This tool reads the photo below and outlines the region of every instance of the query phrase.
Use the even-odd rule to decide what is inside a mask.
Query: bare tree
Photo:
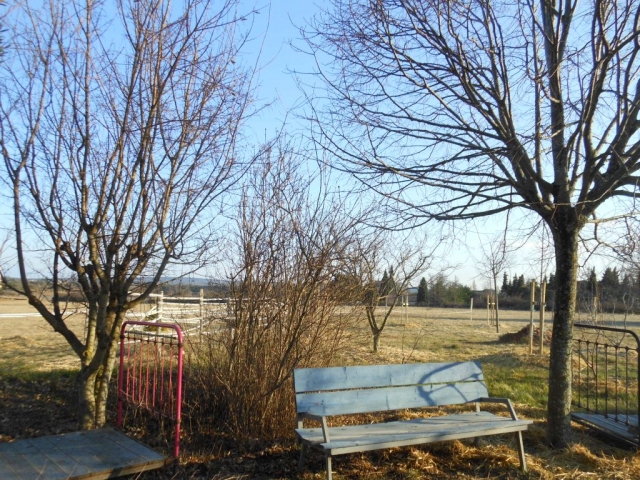
[[[321,177],[309,176],[298,162],[299,157],[286,146],[281,146],[266,154],[249,176],[237,214],[237,225],[232,234],[230,281],[233,302],[229,325],[233,330],[233,335],[223,334],[212,337],[211,354],[206,356],[209,368],[200,371],[210,372],[206,389],[216,391],[214,402],[223,406],[228,430],[241,435],[280,435],[291,426],[282,422],[283,414],[293,407],[289,382],[294,368],[327,365],[348,337],[354,303],[349,304],[353,282],[345,281],[344,272],[348,271],[360,224],[355,214]]]
[[[11,239],[10,234],[8,231],[7,233],[3,240],[1,241],[0,246],[0,290],[2,289],[3,285],[3,281],[2,264],[3,254],[5,251],[6,247],[9,243]]]
[[[483,259],[482,263],[485,267],[485,274],[489,277],[491,286],[495,295],[495,320],[496,332],[500,333],[499,310],[499,301],[498,280],[499,276],[509,265],[511,261],[510,252],[507,247],[507,228],[502,233],[497,235],[491,240],[486,248],[480,243],[480,249],[482,253]]]
[[[4,62],[0,66],[2,89],[0,96],[0,140],[5,178],[13,208],[16,253],[21,285],[17,289],[70,345],[82,364],[79,374],[79,414],[83,429],[104,425],[106,401],[120,327],[127,311],[146,299],[171,263],[197,268],[212,241],[210,210],[243,171],[235,150],[238,127],[247,107],[250,78],[246,70],[235,64],[236,56],[246,37],[240,30],[235,1],[187,0],[177,9],[169,0],[121,0],[107,4],[90,0],[66,0],[39,3],[20,2],[10,8],[2,21],[8,30]],[[65,321],[64,285],[70,277],[78,282],[86,303],[88,321],[85,335],[72,331]],[[35,249],[45,254],[43,267],[51,281],[53,298],[50,303],[32,289],[29,280],[35,273],[28,263]],[[131,298],[130,293],[144,277],[138,296]]]
[[[393,243],[401,246],[395,249],[391,248],[392,240],[383,232],[378,231],[370,235],[359,238],[356,260],[353,264],[354,271],[362,290],[359,296],[364,307],[365,313],[372,337],[372,348],[374,352],[378,351],[381,336],[393,311],[412,280],[421,272],[427,270],[434,259],[434,255],[440,243],[427,248],[424,243],[414,242],[415,246],[409,246],[409,241]],[[377,280],[382,265],[390,265],[390,277],[388,282],[381,282]]]
[[[603,249],[613,261],[618,262],[626,269],[631,271],[640,272],[640,220],[635,216],[630,218],[625,218],[620,224],[618,231],[618,235],[614,238],[610,238],[606,241],[600,237],[597,227],[593,239],[596,245],[592,252],[597,248]]]
[[[618,235],[606,241],[599,236],[597,228],[593,238],[596,248],[600,248],[614,264],[620,265],[622,281],[617,295],[621,297],[621,304],[624,316],[623,324],[626,329],[628,315],[637,310],[638,299],[640,298],[640,220],[636,217],[630,217],[619,223]],[[612,289],[614,292],[618,289]],[[615,292],[612,296],[616,296]]]
[[[633,214],[640,160],[639,118],[640,102],[640,11],[635,0],[589,2],[546,0],[505,1],[333,0],[332,5],[303,32],[326,88],[311,104],[311,117],[315,122],[314,140],[334,155],[336,167],[347,171],[374,191],[396,201],[400,215],[423,219],[450,220],[476,218],[520,207],[537,215],[548,225],[554,243],[557,279],[556,302],[550,358],[548,410],[548,443],[561,448],[570,442],[571,369],[570,350],[576,302],[578,237],[603,203],[615,215]]]

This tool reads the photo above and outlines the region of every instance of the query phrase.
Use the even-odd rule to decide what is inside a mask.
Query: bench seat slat
[[[409,445],[474,437],[489,434],[509,433],[526,430],[532,422],[528,420],[514,420],[484,412],[450,415],[443,417],[433,417],[368,425],[358,425],[335,427],[329,428],[330,442],[325,443],[323,437],[321,428],[299,429],[295,431],[302,441],[319,449],[335,454],[340,454]]]
[[[395,410],[435,406],[460,404],[475,401],[488,395],[486,385],[481,382],[469,382],[471,383],[443,384],[403,387],[390,387],[374,389],[349,390],[300,394],[296,395],[297,411],[316,415],[325,416]]]
[[[434,383],[454,383],[468,381],[484,381],[481,365],[477,362],[449,362],[447,363],[417,364],[379,365],[295,369],[294,374],[295,393],[309,392],[323,390],[336,390],[348,388],[362,388],[427,384]]]

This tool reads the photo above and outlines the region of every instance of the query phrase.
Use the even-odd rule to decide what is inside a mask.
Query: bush
[[[200,412],[196,416],[215,417],[214,426],[238,438],[272,438],[291,435],[295,413],[292,380],[293,368],[330,365],[335,352],[346,337],[345,323],[337,316],[327,316],[328,311],[317,310],[310,315],[300,315],[277,308],[254,305],[236,310],[227,330],[214,333],[206,343],[200,344],[190,361],[190,371],[196,373],[193,379],[199,391]]]
[[[278,163],[264,163],[264,170],[256,172],[250,195],[246,195],[239,211],[234,251],[230,251],[230,256],[236,259],[229,282],[232,304],[226,328],[212,335],[192,357],[197,377],[193,379],[204,397],[200,406],[221,421],[225,431],[237,437],[267,438],[291,434],[295,414],[291,379],[294,368],[328,365],[347,337],[348,321],[352,316],[341,311],[348,296],[347,287],[352,282],[336,282],[340,272],[346,272],[353,232],[359,225],[339,215],[340,209],[328,203],[320,205],[305,198],[310,189],[294,177],[289,160],[282,157]]]

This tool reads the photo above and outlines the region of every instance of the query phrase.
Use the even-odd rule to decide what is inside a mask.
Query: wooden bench
[[[302,445],[299,468],[303,466],[306,446],[325,453],[327,480],[331,479],[331,456],[350,453],[507,433],[516,432],[521,469],[526,472],[526,463],[521,433],[533,422],[526,420],[519,420],[509,398],[489,398],[481,366],[478,362],[334,367],[326,368],[295,369],[294,375],[297,415],[297,434]],[[474,412],[361,425],[328,426],[327,417],[331,416],[461,404],[475,403],[476,407]],[[511,417],[499,416],[480,410],[480,403],[504,403]],[[304,428],[305,418],[321,422],[321,428]]]

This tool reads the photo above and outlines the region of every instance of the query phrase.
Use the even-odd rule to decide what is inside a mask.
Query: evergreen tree
[[[427,283],[426,278],[422,277],[419,284],[417,294],[417,304],[425,304],[427,300]]]
[[[503,281],[501,289],[501,294],[506,295],[504,296],[509,295],[509,291],[510,287],[508,277],[506,272],[504,272],[503,277]]]
[[[447,291],[445,280],[446,280],[443,274],[437,274],[435,278],[432,278],[431,282],[431,286],[428,291],[430,299],[430,305],[439,307],[444,305],[446,301]]]
[[[555,300],[556,278],[555,273],[551,273],[547,282],[546,297],[547,308],[550,310],[555,310]]]
[[[620,284],[619,273],[616,267],[613,268],[607,267],[604,272],[601,280],[599,284],[602,297],[602,300],[614,300],[618,298],[620,293]]]
[[[389,270],[389,282],[391,290],[392,291],[396,287],[394,275],[394,271],[393,267],[390,267]]]
[[[615,267],[613,268],[607,267],[604,272],[602,279],[600,283],[601,287],[615,288],[619,287],[620,283],[619,278],[619,273]]]
[[[621,285],[621,289],[624,293],[634,295],[638,292],[638,287],[637,278],[633,273],[625,272]]]
[[[385,268],[382,278],[380,282],[379,291],[380,296],[385,296],[387,293],[388,286],[389,280],[389,276],[386,269]]]
[[[593,296],[597,296],[598,290],[598,283],[597,276],[595,270],[595,268],[592,268],[589,273],[589,276],[587,282],[588,293]]]
[[[394,276],[394,272],[393,267],[389,267],[389,277],[386,288],[385,294],[388,295],[394,293],[398,293],[397,291],[397,287],[396,282]]]
[[[622,300],[624,305],[627,310],[637,308],[637,305],[640,298],[640,289],[638,284],[636,275],[628,272],[625,272],[621,285],[619,298]]]

